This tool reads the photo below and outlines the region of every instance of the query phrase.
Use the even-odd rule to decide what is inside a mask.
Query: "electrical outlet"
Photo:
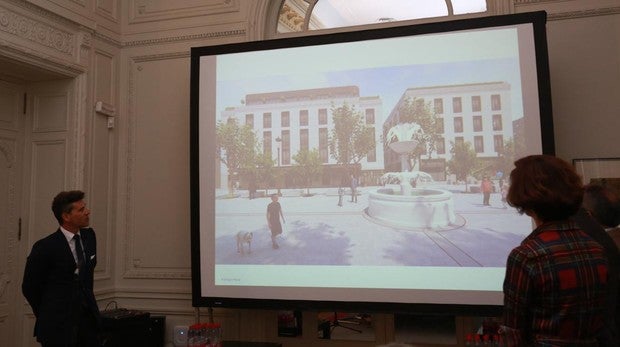
[[[174,327],[173,338],[173,343],[175,347],[187,346],[188,332],[188,326],[176,326]]]

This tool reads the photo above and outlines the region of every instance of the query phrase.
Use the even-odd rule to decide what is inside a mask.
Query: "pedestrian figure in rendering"
[[[350,180],[351,196],[351,202],[357,203],[357,193],[358,181],[354,175],[352,173],[350,176],[351,182]]]
[[[510,186],[506,201],[513,207],[532,218],[536,227],[508,256],[503,288],[504,298],[503,324],[500,330],[505,346],[599,346],[598,339],[604,330],[605,321],[609,311],[607,304],[609,292],[609,263],[604,247],[571,218],[579,209],[582,202],[583,190],[581,180],[571,165],[560,159],[547,155],[531,155],[515,161],[515,168],[510,175]]]
[[[504,209],[507,209],[507,196],[509,188],[509,186],[507,183],[503,183],[500,187],[500,192],[501,196],[502,206]]]
[[[481,187],[480,188],[483,195],[483,205],[486,206],[490,206],[490,196],[493,190],[493,185],[491,181],[488,176],[485,176],[482,181],[481,183]]]
[[[249,198],[251,200],[255,198],[256,196],[256,178],[254,174],[251,174],[249,180],[248,184]]]
[[[338,194],[339,198],[337,206],[341,207],[343,206],[343,201],[344,189],[342,187],[338,187]]]
[[[271,197],[272,202],[268,206],[266,215],[268,226],[271,232],[272,248],[277,250],[280,246],[277,244],[276,237],[282,233],[282,226],[280,222],[280,218],[282,219],[282,223],[285,223],[285,221],[280,203],[278,201],[278,194],[272,194]]]

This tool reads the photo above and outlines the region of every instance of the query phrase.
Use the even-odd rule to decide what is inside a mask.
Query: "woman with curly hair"
[[[510,186],[507,196],[507,202],[521,213],[531,216],[536,227],[508,256],[504,284],[504,322],[500,332],[506,346],[600,346],[599,338],[602,333],[607,312],[606,301],[608,290],[608,260],[603,247],[570,218],[580,209],[583,196],[583,187],[580,178],[571,165],[560,159],[547,155],[531,155],[515,161],[515,168],[510,175]]]

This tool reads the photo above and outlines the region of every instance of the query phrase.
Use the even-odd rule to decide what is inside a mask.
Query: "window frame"
[[[444,16],[421,18],[396,21],[383,21],[372,23],[357,25],[326,28],[313,30],[309,30],[309,23],[313,19],[312,13],[318,0],[298,0],[308,5],[305,13],[297,13],[299,16],[294,20],[303,20],[300,31],[279,32],[278,27],[280,23],[280,17],[287,0],[272,0],[267,7],[263,28],[263,37],[258,37],[255,39],[267,39],[291,36],[303,36],[335,32],[358,30],[406,25],[429,23],[439,22],[470,18],[477,18],[489,16],[514,13],[514,3],[510,0],[485,0],[486,4],[486,11],[482,12],[459,14],[455,14],[451,0],[445,0],[448,12],[448,14]]]

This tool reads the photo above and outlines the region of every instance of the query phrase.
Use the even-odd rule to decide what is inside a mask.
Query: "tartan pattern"
[[[608,265],[604,248],[572,222],[546,223],[537,228],[517,247],[511,251],[507,260],[506,273],[504,284],[504,318],[503,341],[508,346],[534,345],[539,346],[596,346],[595,338],[604,323],[607,288],[607,273]]]

